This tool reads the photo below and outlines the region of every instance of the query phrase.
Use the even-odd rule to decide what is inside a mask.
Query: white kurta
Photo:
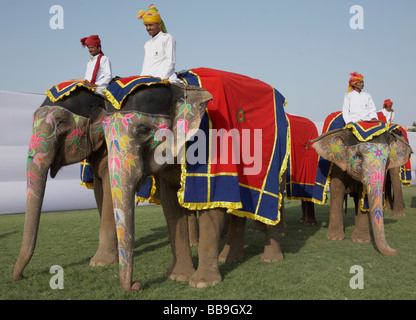
[[[101,57],[100,64],[95,83],[98,87],[103,89],[107,87],[109,84],[112,78],[112,73],[110,59],[105,55]],[[91,81],[94,69],[99,55],[98,55],[91,57],[87,64],[87,70],[86,68],[85,78],[89,81]]]
[[[151,76],[163,79],[167,79],[171,82],[182,82],[177,77],[175,73],[176,55],[176,43],[174,37],[168,33],[159,32],[158,34],[147,41],[144,47],[145,51],[145,55],[142,67],[141,76]]]
[[[384,108],[381,111],[386,118],[387,122],[388,123],[392,123],[392,122],[394,118],[394,111],[389,111]]]
[[[377,110],[372,98],[370,94],[366,92],[360,92],[360,93],[354,90],[345,95],[344,100],[343,108],[342,110],[345,123],[363,121],[370,120],[373,118],[377,119]]]

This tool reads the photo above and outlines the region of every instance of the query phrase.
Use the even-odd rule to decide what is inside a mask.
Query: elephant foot
[[[198,247],[199,241],[198,237],[189,237],[189,243],[190,247]]]
[[[219,262],[224,263],[233,263],[242,261],[244,258],[244,248],[236,249],[235,248],[232,250],[230,245],[226,244],[223,249],[220,255],[219,256]]]
[[[393,208],[392,215],[395,216],[406,216],[406,214],[404,210],[405,209],[398,210],[394,210]]]
[[[368,230],[364,232],[360,232],[354,231],[351,237],[351,239],[353,242],[362,243],[367,243],[371,242],[371,236],[369,230]]]
[[[200,267],[190,279],[189,281],[189,285],[194,288],[203,288],[216,285],[222,282],[222,277],[219,271],[217,266],[213,266],[209,267]]]
[[[345,235],[344,231],[338,230],[328,229],[327,233],[326,234],[327,239],[332,240],[343,240],[345,239]]]
[[[268,262],[268,263],[273,262],[279,262],[283,260],[284,259],[283,254],[280,249],[280,246],[276,247],[274,247],[266,246],[264,252],[261,257],[261,261]]]
[[[307,219],[300,219],[300,222],[304,225],[308,226],[312,226],[317,225],[317,223],[316,219],[311,219],[305,218]]]
[[[170,279],[175,281],[184,282],[189,280],[194,273],[195,275],[195,270],[193,266],[181,267],[176,264],[173,266],[167,271],[166,276]]]
[[[106,266],[118,264],[118,258],[117,251],[111,252],[106,251],[102,250],[98,250],[95,254],[90,260],[89,264],[91,267],[102,266]]]

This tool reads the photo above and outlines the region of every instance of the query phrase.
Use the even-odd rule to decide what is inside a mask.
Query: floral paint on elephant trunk
[[[167,128],[164,122],[152,116],[134,112],[124,113],[118,112],[106,116],[103,122],[104,131],[107,142],[111,190],[113,202],[119,248],[119,260],[120,268],[123,269],[129,264],[130,259],[133,255],[132,251],[134,246],[129,244],[134,237],[134,230],[132,221],[134,214],[134,194],[138,184],[143,175],[143,166],[141,156],[142,150],[147,146],[153,149],[160,143],[154,139],[154,135],[157,130]]]
[[[353,171],[358,169],[353,166],[361,166],[363,163],[351,160],[358,154],[362,154],[366,159],[364,168],[363,168],[363,182],[369,195],[373,200],[371,211],[373,214],[372,219],[373,219],[380,231],[383,225],[383,205],[384,187],[386,175],[386,167],[388,156],[390,152],[390,148],[389,145],[385,144],[364,143],[355,146],[349,147],[349,154],[351,169]]]

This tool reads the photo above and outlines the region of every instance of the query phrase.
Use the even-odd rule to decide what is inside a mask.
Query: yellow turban
[[[161,24],[161,28],[164,33],[167,33],[167,31],[163,21],[160,16],[157,9],[156,8],[153,4],[151,4],[148,9],[147,11],[142,10],[141,9],[137,15],[138,20],[143,19],[143,24],[145,25],[149,23],[159,23]]]

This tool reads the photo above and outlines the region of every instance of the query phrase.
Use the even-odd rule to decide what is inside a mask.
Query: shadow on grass
[[[416,197],[412,197],[411,200],[410,208],[416,208]]]

